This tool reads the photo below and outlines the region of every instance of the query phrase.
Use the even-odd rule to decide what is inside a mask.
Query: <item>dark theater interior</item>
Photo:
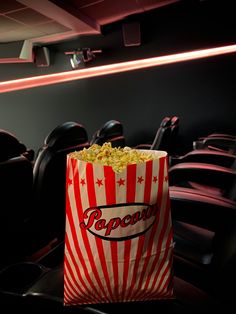
[[[0,263],[0,313],[43,313],[114,314],[127,313],[143,314],[170,313],[213,313],[219,310],[225,313],[233,313],[236,308],[236,116],[236,25],[234,1],[189,0],[0,0]]]

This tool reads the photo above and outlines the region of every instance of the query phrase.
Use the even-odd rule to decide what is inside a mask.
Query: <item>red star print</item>
[[[99,187],[103,185],[102,180],[103,179],[99,179],[97,178],[96,184],[98,184],[98,188]]]
[[[83,187],[86,183],[85,182],[85,179],[83,178],[82,177],[80,183]]]
[[[153,182],[156,183],[158,181],[157,176],[154,176],[153,178]]]
[[[126,184],[125,183],[125,179],[120,178],[117,182],[119,185],[120,186],[124,185],[123,186]]]
[[[72,179],[68,178],[68,185],[71,185],[72,183]]]
[[[164,179],[165,182],[168,182],[168,175],[166,175]]]
[[[139,178],[138,176],[138,181],[137,182],[141,184],[142,182],[143,181],[144,181],[143,177],[141,175]]]

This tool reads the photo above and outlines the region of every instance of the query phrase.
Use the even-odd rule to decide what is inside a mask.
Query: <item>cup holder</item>
[[[3,269],[0,273],[0,291],[4,293],[11,293],[22,294],[31,286],[45,273],[46,269],[46,268],[41,265],[29,262],[21,262],[23,263],[19,263],[11,265]]]

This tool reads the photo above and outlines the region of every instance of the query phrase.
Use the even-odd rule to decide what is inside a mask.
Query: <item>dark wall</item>
[[[236,134],[235,116],[236,112],[235,80],[236,66],[236,54],[227,55],[186,62],[153,68],[70,82],[8,93],[0,94],[0,128],[8,130],[16,134],[18,138],[28,146],[36,150],[42,145],[45,137],[54,127],[63,122],[72,120],[82,123],[87,129],[89,136],[106,121],[110,119],[120,120],[124,125],[124,131],[130,145],[153,139],[162,118],[167,115],[178,115],[180,119],[180,152],[191,149],[191,142],[199,136],[215,131],[222,131]],[[171,12],[171,25],[176,27],[171,28],[166,21],[164,27],[161,22],[165,21],[167,11],[163,10],[159,14],[159,20],[154,16],[149,17],[149,22],[142,20],[143,30],[142,47],[124,48],[120,29],[118,23],[111,28],[104,28],[103,35],[96,37],[49,47],[51,52],[51,66],[47,68],[36,68],[34,64],[0,64],[0,81],[16,78],[62,71],[70,70],[69,61],[63,53],[66,49],[93,42],[93,48],[103,48],[103,53],[94,62],[91,66],[126,60],[182,51],[233,43],[233,35],[226,31],[227,37],[218,36],[213,32],[208,36],[201,37],[194,22],[191,32],[188,26],[188,36],[183,32],[187,25],[191,25],[188,11],[180,18],[180,11],[176,10]],[[175,43],[170,44],[171,37]],[[183,23],[185,17],[187,24]],[[152,33],[153,28],[157,30]]]

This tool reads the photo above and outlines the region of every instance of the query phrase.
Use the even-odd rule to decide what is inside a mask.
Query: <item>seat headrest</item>
[[[179,125],[179,117],[175,116],[174,115],[171,119],[171,126],[175,126]]]
[[[88,137],[87,132],[83,126],[82,125],[75,122],[66,122],[56,127],[45,139],[44,143],[45,145],[54,149],[61,149],[69,147],[67,146],[72,146],[84,143],[88,141]]]
[[[98,134],[98,136],[112,137],[116,136],[123,135],[123,126],[120,121],[114,120],[108,120],[99,131]]]
[[[0,159],[1,161],[21,155],[22,153],[26,151],[26,146],[23,144],[19,142],[19,141],[14,135],[7,131],[0,129]]]
[[[169,117],[164,117],[161,122],[160,125],[160,127],[169,127],[171,124],[171,118]]]

